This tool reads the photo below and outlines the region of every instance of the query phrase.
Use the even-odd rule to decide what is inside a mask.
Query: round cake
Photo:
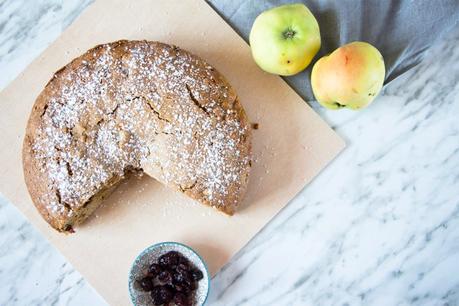
[[[251,165],[251,137],[250,124],[234,90],[221,74],[200,58],[177,47],[157,42],[123,40],[95,47],[74,60],[56,73],[38,97],[33,107],[26,130],[23,149],[23,163],[25,180],[33,202],[45,220],[58,231],[72,232],[74,226],[85,220],[100,204],[104,197],[110,193],[118,183],[132,173],[144,173],[204,204],[214,207],[227,214],[232,215],[245,194]]]

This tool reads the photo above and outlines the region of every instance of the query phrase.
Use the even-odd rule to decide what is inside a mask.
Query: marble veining
[[[347,149],[308,186],[242,250],[231,261],[212,281],[208,305],[459,305],[459,48],[459,31],[455,31],[431,49],[421,64],[389,84],[371,107],[360,112],[345,111],[327,111],[311,101],[310,105],[349,143]],[[104,301],[81,276],[24,218],[6,199],[0,197],[0,305],[105,305]],[[16,76],[65,29],[91,1],[44,0],[36,1],[2,0],[0,6],[0,88],[4,88]]]

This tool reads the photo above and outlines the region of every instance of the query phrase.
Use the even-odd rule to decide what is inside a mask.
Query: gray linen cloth
[[[286,3],[303,2],[312,12],[318,21],[322,39],[322,47],[312,62],[305,71],[285,79],[306,101],[314,100],[309,80],[311,68],[316,60],[344,44],[358,40],[369,42],[379,49],[385,59],[386,69],[386,84],[416,65],[421,61],[426,50],[435,43],[438,38],[459,25],[459,0],[302,0],[298,1],[276,0],[208,0],[209,4],[247,41],[253,21],[263,11]]]

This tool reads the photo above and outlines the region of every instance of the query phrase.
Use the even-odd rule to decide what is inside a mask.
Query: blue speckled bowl
[[[150,264],[157,261],[160,256],[170,251],[177,251],[183,254],[192,264],[203,272],[204,277],[198,283],[198,287],[193,297],[196,305],[204,305],[208,296],[210,285],[210,276],[206,265],[202,258],[191,248],[183,244],[175,242],[163,242],[161,243],[155,244],[147,248],[138,255],[131,268],[128,282],[130,295],[133,305],[138,306],[148,306],[153,305],[151,301],[150,293],[142,291],[137,285],[136,281],[145,275]]]

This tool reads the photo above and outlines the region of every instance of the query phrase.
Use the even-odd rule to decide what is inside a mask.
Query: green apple
[[[313,67],[311,77],[311,83],[314,95],[319,103],[324,106],[331,109],[336,109],[346,107],[353,109],[359,109],[365,107],[371,103],[378,94],[382,88],[385,76],[385,69],[384,60],[380,52],[375,47],[368,43],[356,41],[343,46],[337,49],[330,54],[319,59]]]
[[[287,76],[295,74],[305,69],[311,61],[320,48],[321,43],[319,27],[316,19],[306,6],[300,3],[284,5],[266,11],[259,15],[255,20],[251,30],[249,39],[253,57],[256,63],[264,70],[270,73]]]

